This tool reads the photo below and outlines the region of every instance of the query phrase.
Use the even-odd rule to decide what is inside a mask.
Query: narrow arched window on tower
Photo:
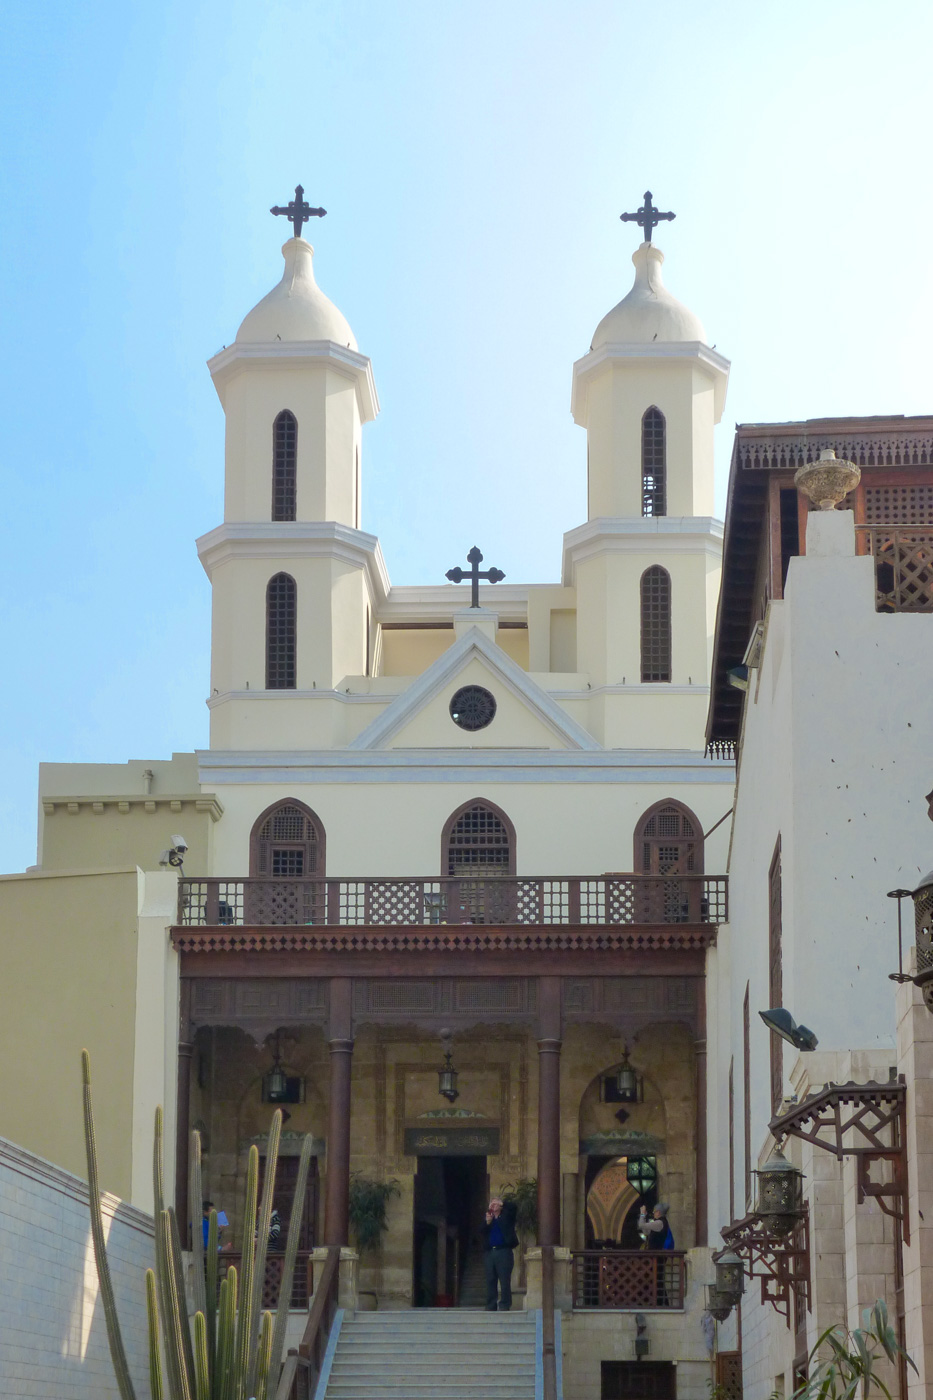
[[[641,607],[641,682],[671,682],[671,583],[669,574],[662,566],[654,565],[645,570],[640,581]]]
[[[291,521],[296,519],[297,420],[290,411],[284,410],[275,417],[273,428],[272,517],[272,521]]]
[[[666,425],[664,416],[658,408],[652,406],[645,413],[642,420],[642,461],[643,497],[642,508],[644,517],[664,516],[666,512]]]
[[[296,583],[291,576],[283,572],[275,575],[268,583],[266,595],[266,689],[296,688]]]

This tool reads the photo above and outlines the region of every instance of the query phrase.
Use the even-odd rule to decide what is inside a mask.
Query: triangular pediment
[[[561,750],[596,750],[602,746],[489,638],[474,626],[449,648],[349,744],[350,749],[423,748],[541,748]],[[496,716],[488,726],[474,732],[459,728],[450,717],[450,702],[457,690],[464,685],[478,685],[489,690],[496,702]]]

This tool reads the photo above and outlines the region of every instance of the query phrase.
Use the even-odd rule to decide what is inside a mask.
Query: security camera
[[[188,848],[188,845],[184,837],[180,835],[172,835],[170,839],[172,840],[174,850],[180,855],[184,855]]]

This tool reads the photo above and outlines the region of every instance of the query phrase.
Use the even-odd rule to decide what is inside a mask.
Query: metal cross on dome
[[[327,211],[322,208],[312,208],[304,199],[304,190],[300,184],[295,187],[295,198],[285,206],[273,206],[269,211],[276,216],[285,216],[292,224],[295,238],[300,237],[303,224],[307,222],[313,217],[324,217]]]
[[[483,561],[483,556],[478,547],[474,546],[466,557],[471,566],[471,570],[465,571],[458,566],[446,572],[446,578],[453,583],[470,582],[472,589],[470,607],[476,609],[480,608],[479,597],[479,580],[485,579],[492,584],[504,580],[505,574],[494,566],[485,571],[479,571],[479,564]]]
[[[672,221],[677,216],[672,212],[660,212],[652,205],[652,195],[650,191],[646,191],[644,195],[644,204],[634,213],[624,213],[620,215],[621,221],[628,222],[633,221],[643,228],[645,242],[652,242],[652,230],[662,221]]]

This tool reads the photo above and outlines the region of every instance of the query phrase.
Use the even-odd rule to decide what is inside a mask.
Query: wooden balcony
[[[882,612],[933,612],[933,528],[913,525],[872,525],[857,527],[859,538],[875,561],[876,595],[876,610]]]
[[[605,1309],[623,1310],[627,1309],[676,1311],[684,1308],[686,1274],[686,1254],[681,1251],[613,1250],[574,1251],[572,1255],[572,1294],[574,1310]]]
[[[546,927],[713,926],[727,921],[727,876],[611,874],[585,877],[377,878],[246,879],[213,877],[180,881],[178,922],[179,928],[407,928],[428,929],[441,926]]]

